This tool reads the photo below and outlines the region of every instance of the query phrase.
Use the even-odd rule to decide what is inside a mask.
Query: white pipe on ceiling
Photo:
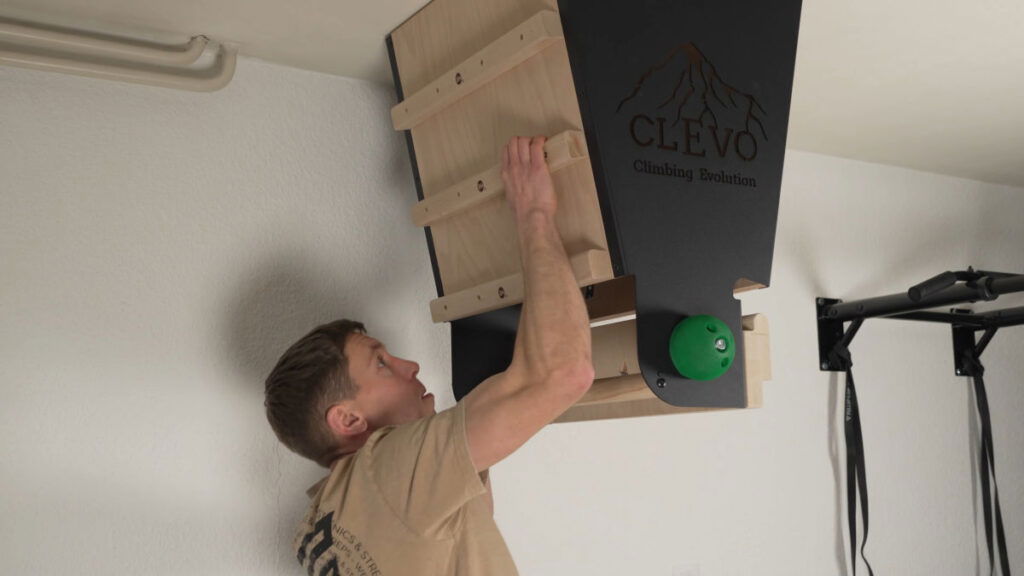
[[[63,50],[85,55],[107,56],[123,60],[171,66],[187,66],[196,62],[206,47],[208,40],[205,36],[194,36],[188,43],[177,45],[162,45],[125,38],[117,38],[61,28],[38,27],[34,25],[0,18],[0,41],[14,43],[20,46],[30,46]]]
[[[210,41],[204,36],[195,36],[186,44],[165,46],[128,39],[121,39],[61,28],[47,28],[0,18],[0,63],[20,67],[194,91],[215,91],[227,85],[233,77],[237,55],[235,48],[221,44],[212,67],[204,69],[186,68],[199,59]]]

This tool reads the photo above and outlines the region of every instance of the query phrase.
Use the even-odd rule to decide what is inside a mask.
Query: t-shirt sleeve
[[[486,493],[487,488],[475,469],[470,456],[466,434],[464,404],[458,403],[455,407],[409,424],[387,428],[371,437],[364,448],[371,477],[394,512],[412,529],[426,536],[447,537],[453,529],[452,522],[455,513],[470,500]]]

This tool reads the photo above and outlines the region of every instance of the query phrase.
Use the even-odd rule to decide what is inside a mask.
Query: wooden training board
[[[555,421],[566,422],[714,410],[671,406],[656,396],[644,381],[638,361],[633,277],[615,277],[556,0],[434,0],[391,33],[389,40],[401,101],[391,109],[396,130],[408,130],[420,198],[409,216],[414,224],[428,227],[440,292],[430,306],[434,322],[456,321],[522,303],[523,281],[517,233],[500,178],[501,151],[512,136],[547,135],[545,151],[559,201],[556,223],[579,285],[596,287],[586,301],[591,319],[596,380],[587,395]],[[747,407],[760,407],[762,382],[770,378],[767,321],[759,314],[742,317]],[[743,278],[734,287],[735,293],[763,287]]]
[[[430,112],[410,128],[424,200],[423,208],[436,197],[474,191],[473,180],[489,174],[488,191],[500,184],[501,150],[512,136],[582,134],[582,123],[565,44],[561,36],[555,1],[443,0],[430,3],[390,35],[404,99],[393,111],[397,127],[402,127],[404,109],[411,105]],[[443,314],[446,301],[432,304],[433,320],[441,322],[521,302],[521,293],[487,303],[487,295],[497,298],[497,282],[522,274],[515,222],[502,191],[430,224],[444,297],[462,294],[455,314]],[[585,140],[577,135],[572,143],[580,150],[572,161],[552,172],[559,204],[556,222],[568,255],[576,260],[596,261],[593,267],[577,271],[581,286],[612,279],[610,258]]]

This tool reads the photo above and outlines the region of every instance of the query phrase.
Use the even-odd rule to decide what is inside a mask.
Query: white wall
[[[434,291],[423,234],[407,220],[415,196],[403,138],[389,128],[390,88],[241,59],[235,81],[220,93],[202,95],[0,68],[0,536],[0,573],[301,574],[288,548],[293,529],[322,470],[279,447],[263,417],[262,379],[285,346],[317,323],[343,316],[361,318],[395,353],[420,360],[423,378],[444,408],[451,405],[448,327],[431,325],[427,305]],[[813,297],[854,298],[898,291],[941,270],[970,266],[1024,271],[1024,195],[1020,190],[791,151],[787,158],[772,288],[745,297],[745,311],[764,311],[771,321],[775,380],[766,386],[764,409],[552,426],[492,471],[498,521],[523,575],[822,575],[842,572],[842,465],[833,453],[840,384],[817,370]],[[972,574],[977,572],[969,425],[973,422],[966,380],[953,377],[948,327],[876,320],[865,324],[853,347],[864,421],[872,517],[869,557],[879,574]],[[1014,568],[1024,568],[1024,435],[1023,328],[999,334],[986,354],[1002,500]],[[1024,305],[1009,296],[998,305]]]

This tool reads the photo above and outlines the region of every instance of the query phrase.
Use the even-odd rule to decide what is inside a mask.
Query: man
[[[588,315],[555,225],[556,197],[543,149],[545,138],[514,137],[502,150],[502,173],[507,200],[516,221],[524,276],[525,297],[512,361],[507,370],[485,380],[452,408],[436,414],[433,397],[417,379],[418,364],[394,356],[359,323],[345,319],[318,327],[287,350],[266,380],[266,414],[279,439],[294,451],[330,468],[329,476],[308,491],[313,502],[294,542],[297,558],[310,574],[389,576],[508,576],[518,572],[494,521],[487,472],[580,399],[590,387],[594,376]]]

